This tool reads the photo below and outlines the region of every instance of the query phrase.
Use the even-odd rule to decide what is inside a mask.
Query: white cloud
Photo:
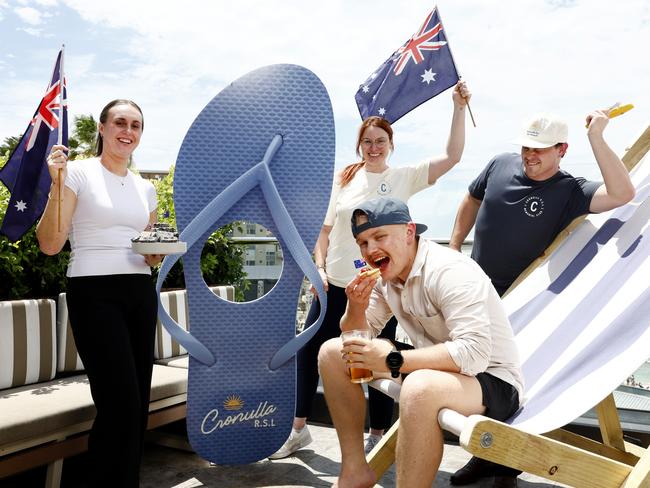
[[[141,104],[147,119],[147,129],[135,158],[144,169],[166,167],[174,161],[186,130],[204,105],[227,84],[254,68],[273,63],[296,63],[308,67],[320,77],[331,95],[337,130],[337,168],[355,160],[354,143],[359,117],[353,96],[359,84],[417,29],[432,4],[429,0],[415,0],[401,4],[397,10],[391,0],[367,2],[290,0],[282,2],[242,1],[183,2],[115,0],[108,2],[62,0],[55,11],[61,16],[67,10],[70,29],[83,33],[84,46],[66,41],[71,112],[96,114],[110,98],[129,97]],[[499,2],[439,0],[438,4],[458,67],[473,91],[472,108],[479,126],[475,129],[468,123],[465,156],[459,166],[465,171],[445,175],[435,187],[413,201],[424,212],[426,202],[436,201],[435,219],[458,203],[456,195],[495,153],[518,149],[507,143],[515,136],[524,117],[542,109],[562,114],[570,124],[570,148],[565,165],[570,171],[592,178],[600,177],[584,132],[584,117],[590,110],[620,101],[635,103],[636,109],[611,122],[605,136],[617,153],[621,153],[647,123],[650,99],[647,88],[650,68],[637,54],[650,38],[650,8],[645,0],[631,0],[614,4],[608,0],[503,0]],[[449,91],[420,107],[395,124],[396,150],[390,162],[394,165],[412,163],[444,150],[452,111]],[[21,100],[29,114],[35,101],[33,92]],[[7,125],[6,113],[0,109],[0,129]],[[55,10],[44,6],[46,16]],[[38,80],[39,94],[44,80]]]
[[[24,22],[31,25],[39,25],[43,23],[43,14],[42,12],[31,7],[19,7],[14,9],[14,11],[19,18]]]
[[[0,0],[0,21],[4,18],[4,14],[2,11],[3,9],[7,9],[9,7],[8,2],[7,0]]]
[[[236,3],[216,2],[202,5],[202,10],[161,2],[154,8],[147,2],[114,1],[109,4],[69,0],[86,20],[134,30],[124,51],[137,63],[132,75],[150,86],[173,87],[180,92],[213,86],[215,91],[233,79],[256,67],[276,62],[291,62],[306,65],[321,77],[330,91],[337,116],[352,119],[359,117],[352,98],[357,85],[416,29],[428,7],[428,2],[414,2],[396,15],[387,1],[364,4],[289,2],[276,3],[245,1]],[[641,21],[648,10],[638,0],[614,7],[609,2],[524,2],[508,0],[495,5],[476,1],[442,3],[441,10],[458,65],[474,89],[477,118],[490,126],[494,117],[505,112],[512,130],[527,113],[543,108],[584,113],[599,104],[610,104],[610,96],[633,96],[630,90],[645,91],[645,84],[631,81],[624,68],[606,65],[606,60],[647,72],[633,50],[649,33]],[[604,15],[609,19],[607,35],[601,34]],[[429,112],[430,106],[424,106],[418,113]],[[377,25],[390,26],[379,31]]]
[[[24,28],[20,27],[15,29],[18,31],[24,32],[32,36],[37,37],[51,37],[49,36],[44,36],[43,31],[44,30],[40,28],[26,27]]]
[[[72,56],[66,55],[65,62],[65,76],[72,80],[81,80],[92,74],[94,64],[96,57],[93,53],[86,55],[78,55]]]

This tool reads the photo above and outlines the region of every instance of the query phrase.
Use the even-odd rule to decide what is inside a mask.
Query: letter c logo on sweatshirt
[[[392,191],[392,189],[389,183],[385,181],[383,181],[378,185],[377,189],[377,193],[382,196],[390,194]]]

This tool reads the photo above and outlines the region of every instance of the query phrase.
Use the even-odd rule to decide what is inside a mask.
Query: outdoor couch
[[[56,303],[52,299],[0,301],[0,480],[38,466],[47,465],[45,487],[59,487],[64,459],[87,450],[88,433],[95,415],[95,410],[86,376],[74,342],[68,319],[65,293],[61,293]],[[156,335],[148,430],[185,418],[186,410],[187,369],[188,363],[187,352],[175,342],[158,321]],[[180,290],[161,293],[161,300],[164,307],[181,326],[188,328],[186,291]],[[233,301],[234,291],[232,286],[212,287],[213,293]]]

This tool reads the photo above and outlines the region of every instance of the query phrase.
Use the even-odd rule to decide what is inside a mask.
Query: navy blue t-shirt
[[[498,293],[502,295],[526,267],[544,252],[561,230],[578,216],[588,213],[592,196],[601,184],[596,182],[574,177],[561,170],[546,181],[535,181],[525,175],[521,155],[516,153],[505,153],[495,157],[469,186],[469,192],[471,196],[482,201],[476,220],[474,243],[471,255],[491,279]]]

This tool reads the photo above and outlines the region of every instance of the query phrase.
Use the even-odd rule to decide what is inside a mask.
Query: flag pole
[[[59,97],[59,121],[57,139],[57,144],[62,145],[64,117],[64,52],[65,46],[63,43],[61,51],[61,55],[59,75],[59,82],[60,86]],[[57,228],[58,232],[61,232],[61,208],[63,200],[63,193],[62,168],[59,167],[57,177],[58,183]]]
[[[448,41],[447,32],[444,28],[444,25],[441,17],[440,12],[438,5],[436,4],[434,8],[438,10],[438,17],[441,24],[445,33],[445,37]],[[457,66],[452,51],[449,43],[447,42],[447,46],[455,69],[458,74]],[[468,100],[466,103],[470,116],[473,126],[476,128],[475,120]],[[459,81],[463,77],[459,75]]]
[[[472,123],[475,129],[477,127],[473,115],[469,101],[466,101],[466,103],[470,116]],[[459,78],[460,79],[461,79],[460,75]]]
[[[466,103],[470,116],[472,123],[475,129],[477,127],[473,115],[469,101],[466,101]],[[462,79],[461,75],[460,77],[459,75],[459,79]]]

